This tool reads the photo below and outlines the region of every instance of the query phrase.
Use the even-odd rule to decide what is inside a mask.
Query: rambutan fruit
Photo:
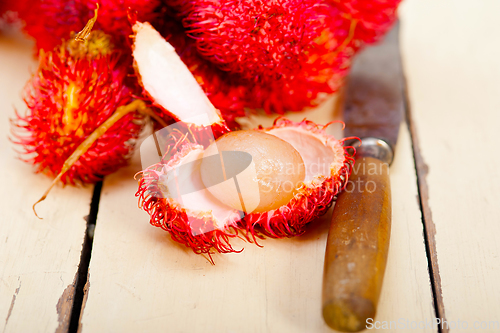
[[[23,25],[23,31],[28,35],[34,38],[36,45],[37,52],[40,50],[50,51],[59,45],[65,40],[70,39],[71,32],[78,32],[93,15],[93,11],[89,10],[83,1],[77,0],[64,1],[56,0],[37,0],[31,1],[25,0],[21,0],[16,3],[18,17]]]
[[[200,142],[199,138],[190,132],[190,128],[198,128],[206,131],[215,124],[221,124],[222,120],[189,71],[181,62],[171,46],[148,24],[137,23],[133,28],[136,32],[134,55],[137,70],[145,90],[156,103],[177,120],[190,123],[183,134],[174,135],[160,162],[141,170],[138,190],[139,204],[150,216],[150,223],[167,231],[175,241],[192,248],[194,252],[211,255],[214,251],[222,253],[237,252],[230,243],[231,238],[242,236],[250,242],[257,242],[257,238],[272,237],[278,238],[295,236],[304,232],[308,223],[328,210],[337,194],[346,184],[352,164],[352,158],[343,147],[343,143],[326,134],[324,127],[305,120],[297,123],[285,119],[277,120],[272,128],[214,134],[215,142]]]
[[[142,20],[153,21],[157,18],[156,10],[161,4],[161,0],[89,0],[36,0],[32,1],[22,0],[17,2],[14,10],[18,12],[18,16],[24,25],[23,29],[27,34],[35,39],[37,50],[49,51],[61,44],[63,40],[69,40],[72,34],[78,32],[93,15],[99,3],[99,20],[94,27],[112,36],[112,42],[117,46],[127,45],[128,37],[132,32],[128,17],[129,13],[136,14],[137,18]]]
[[[195,41],[201,55],[224,70],[237,75],[247,90],[246,106],[253,109],[262,108],[268,112],[301,111],[306,107],[319,105],[330,94],[337,91],[341,87],[350,67],[352,57],[365,41],[372,41],[376,38],[368,37],[369,32],[380,36],[392,24],[398,0],[390,1],[386,4],[378,0],[372,7],[365,1],[360,1],[365,5],[359,5],[357,1],[352,1],[352,12],[347,12],[347,7],[339,5],[342,1],[287,0],[273,1],[246,1],[194,0],[189,2],[171,1],[167,2],[177,10],[188,33]],[[366,30],[358,32],[359,26]],[[360,19],[365,19],[362,27]],[[376,22],[376,26],[369,22]],[[384,11],[381,15],[378,10]]]
[[[307,62],[307,53],[314,52],[314,41],[327,26],[324,21],[329,17],[321,12],[323,6],[316,1],[230,1],[202,0],[195,2],[190,11],[183,21],[187,28],[189,34],[196,40],[198,49],[202,55],[227,71],[239,73],[242,78],[253,80],[270,80],[274,81],[296,74],[302,63]]]
[[[59,175],[63,184],[92,183],[113,172],[127,162],[143,124],[142,116],[135,112],[126,115],[103,133],[64,173],[59,172],[69,165],[65,162],[88,137],[119,109],[133,102],[136,88],[128,73],[132,62],[129,56],[113,47],[109,36],[99,31],[93,31],[84,43],[73,40],[65,42],[53,51],[41,52],[37,71],[27,84],[24,93],[24,99],[28,108],[25,116],[18,113],[13,121],[14,142],[20,146],[23,159],[35,166],[37,172],[42,172],[52,177]]]
[[[307,224],[327,212],[338,192],[343,189],[349,176],[352,159],[345,151],[342,142],[324,133],[323,127],[307,121],[296,123],[283,119],[270,128],[247,131],[233,131],[217,139],[214,145],[221,144],[218,154],[195,143],[187,142],[182,143],[178,152],[171,157],[142,171],[137,193],[139,204],[150,216],[150,223],[169,232],[173,240],[192,248],[195,253],[211,254],[214,250],[221,253],[238,252],[231,246],[230,239],[241,234],[250,242],[257,242],[257,238],[272,237],[276,238],[291,237],[305,233]],[[248,165],[242,155],[230,156],[236,152],[248,153],[250,161]],[[218,162],[223,166],[219,169],[212,166]],[[235,175],[234,169],[240,170],[241,174]],[[284,158],[295,155],[296,159]],[[257,137],[249,141],[248,136]]]

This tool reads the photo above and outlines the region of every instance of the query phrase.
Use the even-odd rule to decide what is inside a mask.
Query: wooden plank
[[[413,123],[421,160],[418,180],[423,186],[425,196],[423,201],[430,247],[434,247],[433,260],[437,254],[439,269],[438,284],[436,289],[448,322],[442,331],[458,331],[465,328],[483,332],[498,332],[500,328],[500,267],[498,235],[500,231],[497,203],[500,199],[500,178],[498,148],[498,126],[500,122],[500,46],[494,39],[500,32],[497,17],[500,10],[500,3],[494,0],[477,2],[460,0],[425,1],[407,0],[401,10],[403,21],[402,30],[404,63],[407,76]]]
[[[147,331],[200,332],[331,332],[321,318],[321,289],[324,257],[329,215],[320,221],[305,235],[294,239],[262,241],[263,249],[252,244],[238,243],[246,249],[240,254],[214,255],[215,266],[211,265],[206,259],[171,241],[165,232],[148,224],[149,216],[137,208],[137,200],[134,195],[138,185],[132,177],[141,167],[136,156],[136,163],[106,178],[103,187],[94,239],[87,296],[81,319],[81,332],[128,332]],[[430,321],[433,315],[431,292],[423,239],[420,212],[417,200],[416,179],[408,131],[403,126],[395,162],[391,169],[394,203],[394,213],[391,246],[386,277],[377,320],[397,322],[401,318],[406,323]],[[424,332],[435,332],[435,328],[425,328]],[[405,330],[400,326],[392,332]]]
[[[38,206],[38,212],[44,219],[40,220],[35,217],[31,207],[50,184],[50,179],[46,176],[34,174],[31,167],[17,159],[13,149],[13,144],[7,138],[10,128],[8,118],[14,115],[13,105],[22,113],[26,108],[21,99],[21,92],[30,75],[36,68],[36,63],[33,58],[33,44],[16,36],[0,34],[0,108],[2,115],[0,122],[0,170],[2,177],[2,190],[0,194],[0,210],[2,214],[0,230],[0,331],[5,332],[63,332],[67,330],[72,308],[76,275],[86,228],[84,217],[89,214],[89,205],[92,193],[91,186],[85,189],[68,187],[64,189],[60,186],[54,189],[49,198]]]

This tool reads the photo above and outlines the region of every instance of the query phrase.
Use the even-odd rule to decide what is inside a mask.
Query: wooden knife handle
[[[391,218],[391,197],[388,164],[371,157],[362,157],[357,159],[347,187],[339,196],[335,205],[327,241],[323,285],[323,299],[322,306],[323,316],[327,324],[333,329],[346,332],[355,332],[365,329],[368,318],[374,318],[380,293],[387,260],[390,236]]]

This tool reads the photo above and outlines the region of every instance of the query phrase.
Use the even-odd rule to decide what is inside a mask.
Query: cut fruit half
[[[152,101],[170,116],[177,120],[199,126],[210,126],[216,124],[223,124],[223,120],[219,112],[211,103],[187,67],[178,56],[173,46],[169,43],[148,23],[136,22],[133,27],[134,35],[133,55],[136,71],[143,88]]]
[[[332,204],[337,193],[344,188],[351,170],[352,158],[343,147],[343,143],[326,134],[323,127],[308,121],[297,123],[284,119],[279,119],[272,128],[254,130],[260,133],[265,133],[289,143],[300,156],[304,164],[305,174],[303,181],[298,183],[290,200],[277,208],[249,211],[228,206],[210,190],[202,178],[202,164],[207,158],[204,147],[195,143],[184,142],[178,152],[167,161],[160,162],[142,171],[137,193],[139,204],[151,217],[151,224],[169,232],[174,240],[192,248],[197,253],[205,253],[209,255],[215,251],[222,253],[239,252],[230,245],[230,239],[240,234],[250,242],[257,242],[257,238],[272,237],[277,238],[290,237],[302,234],[306,229],[307,224],[327,211]],[[227,177],[225,186],[226,196],[234,198],[240,197],[245,206],[245,194],[253,190],[249,187],[243,188],[244,182],[236,181],[231,177]],[[272,141],[270,146],[257,148],[271,151],[275,148]],[[240,141],[239,148],[245,148],[245,141]],[[241,174],[247,172],[252,169],[247,167]],[[229,146],[224,152],[231,151]],[[231,134],[238,135],[238,131]]]

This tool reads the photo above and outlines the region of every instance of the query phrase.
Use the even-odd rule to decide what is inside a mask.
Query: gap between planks
[[[428,261],[428,267],[433,296],[435,315],[443,322],[447,322],[445,312],[439,268],[435,237],[436,231],[435,225],[432,216],[432,212],[428,200],[429,197],[426,176],[428,172],[428,167],[422,156],[415,123],[413,122],[411,105],[407,88],[406,76],[404,76],[404,106],[406,114],[406,122],[410,135],[417,179],[418,199],[422,216],[422,220],[426,253]],[[442,325],[437,325],[437,329],[438,333],[449,333],[449,328]]]
[[[73,301],[70,318],[67,324],[67,333],[74,333],[78,332],[80,324],[80,315],[85,306],[86,294],[88,279],[88,270],[92,253],[93,235],[96,223],[102,187],[102,180],[95,185],[91,202],[89,214],[87,218],[87,224],[85,238],[82,248],[81,256],[76,278],[74,293],[68,297],[73,297]]]

